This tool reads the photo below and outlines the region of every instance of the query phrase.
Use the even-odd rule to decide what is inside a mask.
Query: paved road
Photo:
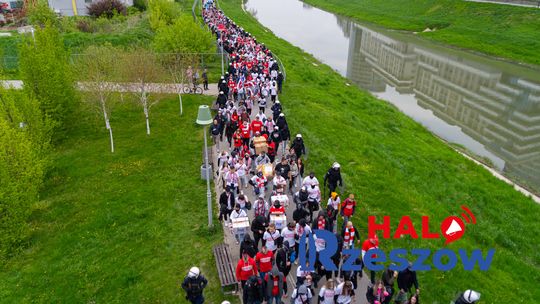
[[[213,154],[213,169],[215,185],[215,191],[217,195],[216,201],[219,209],[219,196],[224,190],[222,187],[222,182],[217,180],[216,174],[217,162],[217,158],[220,152],[224,150],[229,152],[232,150],[229,146],[224,135],[224,141],[220,142],[220,150],[216,145],[212,146]],[[239,245],[236,244],[236,240],[232,231],[223,222],[224,234],[224,242],[229,245],[232,260],[235,266],[240,257],[239,249]],[[356,301],[353,303],[364,304],[368,304],[365,295],[369,281],[369,274],[364,273],[363,277],[358,279],[358,287],[356,291]],[[289,298],[283,298],[284,303],[288,303],[296,282],[296,274],[297,266],[293,264],[287,279]],[[249,185],[248,187],[240,190],[247,196],[252,204],[256,199],[252,186]],[[288,194],[290,204],[286,210],[288,222],[292,221],[292,214],[295,208],[292,196]],[[275,159],[277,164],[281,158],[282,154],[281,144],[279,150]],[[254,218],[254,209],[248,211],[248,216],[251,223]],[[270,109],[272,102],[269,100],[265,115],[271,115]],[[322,182],[322,172],[315,172],[319,182]],[[320,287],[325,284],[326,280],[323,276],[318,285]],[[327,199],[322,198],[322,205],[325,209]],[[299,189],[297,185],[292,192],[295,193]],[[290,135],[295,136],[296,134],[293,129]],[[311,303],[316,303],[316,298],[314,294],[314,299]],[[253,111],[252,120],[257,112]],[[315,290],[318,297],[319,288]],[[309,166],[305,172],[310,172]],[[290,114],[286,112],[286,115],[294,115],[294,113]],[[253,109],[259,109],[255,105]],[[252,233],[249,234],[253,237]],[[344,197],[343,193],[341,196]]]

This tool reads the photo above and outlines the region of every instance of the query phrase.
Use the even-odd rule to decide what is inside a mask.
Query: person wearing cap
[[[194,304],[200,304],[204,303],[204,299],[203,292],[204,288],[207,286],[208,282],[206,278],[200,273],[200,269],[197,267],[192,267],[189,271],[187,275],[181,285],[182,289],[186,292],[186,300]]]
[[[329,190],[330,194],[331,192],[335,192],[335,190],[339,182],[339,186],[343,186],[343,183],[340,171],[340,164],[336,162],[332,165],[332,166],[327,172],[324,177],[324,186],[328,185]]]
[[[481,294],[473,290],[467,290],[461,294],[455,302],[455,304],[470,304],[477,303],[480,299]]]
[[[217,106],[218,104],[219,109],[225,109],[227,102],[227,98],[225,94],[224,95],[224,91],[220,91],[215,103]]]
[[[274,104],[272,105],[271,109],[274,117],[278,117],[281,112],[282,112],[282,108],[281,104],[279,100],[276,100]]]
[[[295,154],[297,159],[301,157],[302,155],[306,153],[304,142],[301,134],[297,134],[294,140],[291,144],[291,150],[294,151]]]

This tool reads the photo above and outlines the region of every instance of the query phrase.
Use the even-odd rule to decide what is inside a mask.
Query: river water
[[[354,84],[378,97],[387,101],[446,141],[463,146],[477,159],[488,160],[491,166],[513,180],[539,193],[540,189],[540,69],[533,69],[445,47],[420,39],[414,34],[388,30],[354,22],[347,18],[324,11],[297,0],[246,0],[245,9],[257,18],[259,22],[278,36],[301,48],[349,79]]]

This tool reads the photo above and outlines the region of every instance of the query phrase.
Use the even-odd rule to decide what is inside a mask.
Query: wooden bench
[[[219,244],[213,247],[213,252],[215,257],[216,263],[217,268],[222,290],[225,294],[230,293],[238,293],[238,282],[236,278],[235,267],[232,262],[229,250],[229,246],[225,244]],[[235,289],[232,291],[226,291],[226,289],[231,286]]]

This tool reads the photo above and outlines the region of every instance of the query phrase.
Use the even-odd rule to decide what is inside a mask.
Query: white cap
[[[281,102],[279,100],[275,100],[277,101],[275,102],[279,104]]]
[[[464,299],[468,302],[466,303],[473,303],[479,300],[480,299],[480,295],[478,292],[471,290],[466,290],[463,295]]]
[[[279,127],[278,126],[274,126],[275,131],[276,130],[279,130]]]
[[[222,91],[218,92],[221,94],[224,94],[224,92]]]
[[[283,117],[286,115],[284,113],[279,113],[281,114],[278,116]]]
[[[232,304],[228,301],[224,301],[220,304]]]
[[[296,137],[298,138],[302,138],[302,135],[301,134],[297,134]]]
[[[336,168],[340,168],[340,164],[336,162],[334,162],[332,167],[338,169]]]
[[[200,271],[198,267],[193,267],[189,270],[188,277],[192,278],[196,278],[200,275]]]

